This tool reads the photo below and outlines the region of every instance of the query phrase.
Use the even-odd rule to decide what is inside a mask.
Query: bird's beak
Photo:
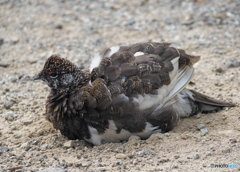
[[[33,76],[32,80],[40,80],[41,79],[41,75],[39,74],[35,74],[37,75]]]

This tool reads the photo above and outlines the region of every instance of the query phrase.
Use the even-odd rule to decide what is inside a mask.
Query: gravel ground
[[[186,0],[166,1],[150,0],[129,1],[125,0],[84,0],[80,1],[68,0],[55,1],[7,0],[0,0],[0,118],[0,171],[39,171],[44,172],[59,171],[86,171],[90,172],[101,171],[240,171],[240,110],[239,106],[240,98],[240,31],[240,3],[236,0]],[[97,53],[107,47],[147,41],[171,42],[174,46],[187,50],[188,54],[201,55],[201,60],[196,70],[194,79],[188,87],[216,98],[226,100],[237,104],[235,108],[226,109],[220,112],[211,114],[202,114],[182,120],[177,128],[166,134],[156,133],[146,140],[141,140],[137,137],[131,137],[128,142],[120,143],[111,143],[92,147],[83,140],[69,141],[57,131],[53,129],[50,123],[44,119],[46,97],[50,89],[41,82],[31,82],[31,77],[42,69],[45,61],[51,54],[57,53],[69,59],[83,68],[88,68],[90,59]],[[223,164],[236,164],[239,168],[227,168]]]

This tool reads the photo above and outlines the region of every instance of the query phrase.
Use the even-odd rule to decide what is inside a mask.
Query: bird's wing
[[[124,93],[128,97],[136,97],[139,101],[141,111],[157,104],[164,104],[170,100],[185,87],[190,80],[193,74],[193,64],[199,60],[199,56],[191,56],[186,54],[183,50],[172,47],[167,43],[140,43],[127,46],[112,47],[104,51],[101,56],[102,60],[98,66],[93,69],[91,74],[93,83],[96,78],[105,78],[108,87],[113,96]]]

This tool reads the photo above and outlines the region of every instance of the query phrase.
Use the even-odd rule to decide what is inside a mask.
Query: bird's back
[[[142,111],[151,108],[151,109],[157,106],[166,104],[170,100],[176,96],[179,92],[183,90],[190,80],[194,71],[193,64],[198,61],[200,57],[187,55],[184,50],[174,48],[169,46],[171,44],[165,43],[140,43],[127,46],[109,48],[100,56],[101,60],[100,64],[94,64],[98,66],[94,68],[92,64],[91,80],[92,84],[98,78],[104,79],[107,87],[111,94],[111,98],[122,97],[133,99],[138,102],[138,109]],[[93,64],[96,62],[93,59]]]

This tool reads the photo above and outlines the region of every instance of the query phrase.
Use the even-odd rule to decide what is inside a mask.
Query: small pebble
[[[69,167],[68,166],[65,161],[63,162],[59,162],[59,165],[64,167],[65,168]]]
[[[129,21],[128,22],[125,26],[130,26],[135,24],[137,22],[133,19],[132,19]]]
[[[88,167],[93,163],[89,161],[85,161],[87,162],[83,162],[81,163],[82,167]]]
[[[116,154],[116,159],[126,159],[127,157],[127,155],[119,153],[120,154]]]
[[[142,157],[146,154],[145,153],[142,149],[142,151],[139,151],[138,154],[141,158]]]
[[[81,165],[81,163],[77,163],[76,162],[75,167],[80,167]]]
[[[211,153],[207,153],[206,156],[211,156],[213,154]]]
[[[135,156],[133,155],[131,155],[131,154],[127,156],[131,159]]]
[[[52,149],[52,146],[48,145],[47,144],[46,149]]]
[[[171,168],[177,169],[178,167],[178,165],[173,165],[173,167]]]
[[[0,63],[0,67],[4,67],[5,68],[9,66],[9,64],[5,63]]]
[[[193,117],[197,119],[201,118],[202,115],[200,114],[198,114]]]
[[[60,30],[63,29],[63,25],[61,24],[56,24],[55,28]]]
[[[233,134],[235,131],[233,130],[221,130],[223,131],[218,131],[219,134],[223,134],[228,136]]]
[[[73,140],[68,140],[70,141],[65,142],[63,146],[63,147],[68,148],[76,147],[75,146],[75,144]]]
[[[170,133],[165,133],[164,135],[167,137],[171,136],[170,135]]]
[[[124,153],[125,151],[125,150],[124,146],[120,146],[118,149],[118,153]]]
[[[15,117],[13,112],[11,111],[9,112],[7,112],[4,116],[5,120],[9,121],[13,121]]]
[[[10,39],[11,43],[13,44],[17,44],[19,42],[19,38],[16,36],[12,36]]]
[[[32,123],[34,121],[27,121],[23,122],[24,125],[28,125]]]
[[[230,153],[231,151],[231,149],[226,149],[221,151],[224,153]]]
[[[35,140],[35,142],[34,140],[32,144],[35,145],[39,145],[37,144],[41,141],[39,140]]]
[[[83,147],[87,146],[88,143],[84,140],[76,140],[75,143],[76,146]]]
[[[218,73],[223,73],[224,71],[221,67],[219,68],[217,68],[216,71]]]
[[[37,172],[66,172],[68,171],[61,168],[48,168],[46,169],[40,170]]]
[[[194,157],[194,159],[199,159],[200,158],[199,154],[195,154]]]
[[[233,143],[231,144],[236,143],[237,143],[237,139],[229,139],[230,143]]]
[[[22,144],[21,147],[23,149],[26,151],[28,151],[31,147],[30,148],[30,143],[28,142],[26,142]]]
[[[5,146],[4,147],[0,147],[0,152],[5,152],[9,151],[9,148]]]
[[[6,101],[4,102],[4,106],[6,109],[10,109],[15,103],[16,102],[10,101]]]
[[[204,135],[208,134],[209,130],[207,128],[204,128],[200,129],[200,130],[202,134],[202,136],[206,136]]]
[[[107,168],[105,167],[100,167],[95,169],[99,172],[107,171]]]
[[[198,124],[197,127],[199,130],[204,128],[206,126],[203,124]]]
[[[219,54],[223,54],[227,53],[223,50],[218,49],[214,51],[214,53]]]
[[[132,164],[133,162],[133,165],[137,165],[138,163],[138,161],[137,160],[133,160]]]
[[[177,159],[181,157],[179,155],[175,155],[174,158]]]
[[[164,163],[170,161],[169,159],[162,159],[157,162],[159,163]]]
[[[227,68],[238,67],[240,66],[240,61],[236,59],[231,59],[229,63],[227,63]]]
[[[0,45],[1,47],[4,43],[4,39],[2,38],[0,38]]]
[[[37,133],[39,137],[40,136],[44,135],[44,130],[40,129]]]
[[[130,138],[128,140],[128,142],[137,141],[142,139],[138,136],[135,136],[134,135],[130,136]]]
[[[37,63],[37,60],[35,59],[33,60],[32,60],[27,61],[31,64]]]

